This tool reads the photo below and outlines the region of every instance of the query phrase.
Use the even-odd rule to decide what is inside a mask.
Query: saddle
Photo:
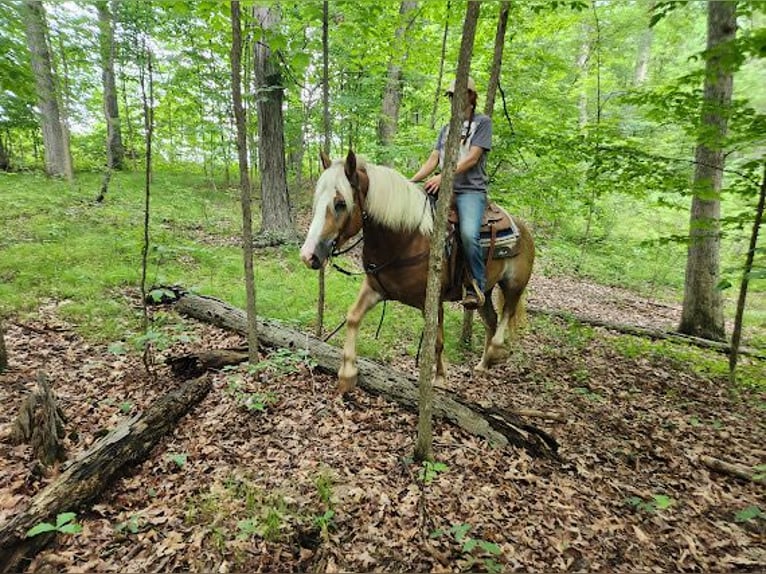
[[[488,202],[483,215],[480,231],[480,243],[482,247],[485,262],[489,265],[494,259],[512,258],[518,254],[518,241],[520,233],[514,220],[504,209],[492,202]],[[470,285],[470,275],[462,254],[462,250],[459,246],[459,236],[457,232],[458,214],[454,203],[450,208],[448,219],[449,227],[445,244],[448,276],[447,285],[445,290],[447,299],[456,300],[460,298],[465,286]]]
[[[519,231],[512,217],[502,208],[493,202],[488,202],[483,215],[480,231],[480,242],[484,252],[485,261],[489,262],[493,259],[514,257],[517,253],[516,245],[519,237]],[[454,204],[449,208],[448,221],[453,227],[457,226],[459,219],[457,210]]]

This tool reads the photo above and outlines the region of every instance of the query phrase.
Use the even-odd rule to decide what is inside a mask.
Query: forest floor
[[[523,450],[495,448],[447,423],[435,424],[435,453],[441,465],[425,470],[411,462],[417,416],[393,403],[358,390],[348,402],[333,396],[334,377],[314,372],[299,358],[275,352],[254,375],[242,369],[213,374],[214,389],[142,463],[114,482],[94,505],[76,516],[84,531],[62,536],[31,563],[30,572],[296,571],[338,572],[585,571],[631,572],[762,571],[766,569],[766,492],[764,487],[710,471],[696,460],[701,453],[750,466],[766,463],[765,393],[729,388],[724,377],[710,377],[665,352],[630,351],[633,339],[598,329],[575,328],[564,320],[532,315],[529,330],[514,347],[511,358],[490,376],[475,376],[469,368],[477,356],[450,366],[449,382],[455,392],[476,403],[560,412],[563,421],[531,420],[557,438],[563,461],[533,460]],[[31,390],[38,368],[48,373],[67,419],[67,443],[72,456],[88,447],[101,430],[110,429],[178,384],[163,365],[154,381],[145,376],[140,358],[84,341],[58,314],[59,302],[40,309],[35,320],[6,324],[11,369],[0,377],[0,523],[19,512],[34,494],[55,478],[35,475],[28,446],[10,446],[6,435],[24,396]],[[564,279],[535,277],[529,305],[566,310],[600,319],[658,328],[672,328],[679,314],[673,306],[640,299],[630,292]],[[191,351],[243,344],[238,336],[173,315],[177,330],[192,338],[159,352],[158,359]],[[262,410],[245,410],[240,399],[246,394],[261,401]],[[415,372],[414,360],[403,353],[396,366]]]

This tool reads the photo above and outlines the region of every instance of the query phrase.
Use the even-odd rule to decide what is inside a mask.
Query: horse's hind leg
[[[494,320],[490,322],[486,319],[487,331],[484,353],[476,370],[487,370],[494,364],[505,359],[507,355],[504,345],[506,332],[512,318],[515,314],[524,289],[513,285],[509,277],[504,277],[498,283],[503,295],[503,303],[501,316],[499,320],[489,300],[485,303],[485,307],[489,304],[492,312],[490,318]],[[481,316],[484,317],[484,311]]]
[[[485,342],[483,354],[481,360],[474,370],[482,372],[488,370],[492,363],[491,348],[491,342],[498,326],[498,317],[492,301],[491,291],[486,294],[484,305],[479,308],[479,313],[485,325]]]
[[[356,364],[356,344],[360,322],[366,313],[381,300],[380,294],[373,290],[366,277],[363,282],[355,302],[348,310],[346,318],[346,336],[341,363],[338,373],[338,392],[342,394],[352,391],[356,386],[358,374],[358,368]]]

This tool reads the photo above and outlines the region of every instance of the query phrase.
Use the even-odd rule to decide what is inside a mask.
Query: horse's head
[[[362,224],[362,215],[361,206],[363,194],[366,190],[367,178],[363,171],[358,171],[356,157],[350,150],[345,161],[331,162],[325,154],[321,154],[324,170],[317,182],[314,199],[312,221],[300,253],[302,261],[311,268],[318,269],[325,265],[333,250],[340,247],[360,231]]]

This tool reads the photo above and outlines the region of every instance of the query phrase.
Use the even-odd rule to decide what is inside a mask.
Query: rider
[[[466,106],[463,112],[463,120],[458,161],[454,174],[454,199],[458,211],[460,236],[464,256],[472,277],[471,286],[466,292],[462,304],[467,308],[477,308],[485,303],[486,270],[480,240],[480,229],[487,200],[487,189],[488,179],[486,171],[487,154],[491,148],[492,126],[491,119],[487,116],[476,112],[477,98],[476,86],[474,80],[468,77]],[[441,129],[434,148],[426,161],[411,180],[415,182],[421,181],[438,167],[443,169],[445,147],[449,126],[445,125]],[[441,172],[427,180],[424,186],[428,194],[438,193],[441,181]],[[445,93],[452,100],[455,87],[454,79]]]

